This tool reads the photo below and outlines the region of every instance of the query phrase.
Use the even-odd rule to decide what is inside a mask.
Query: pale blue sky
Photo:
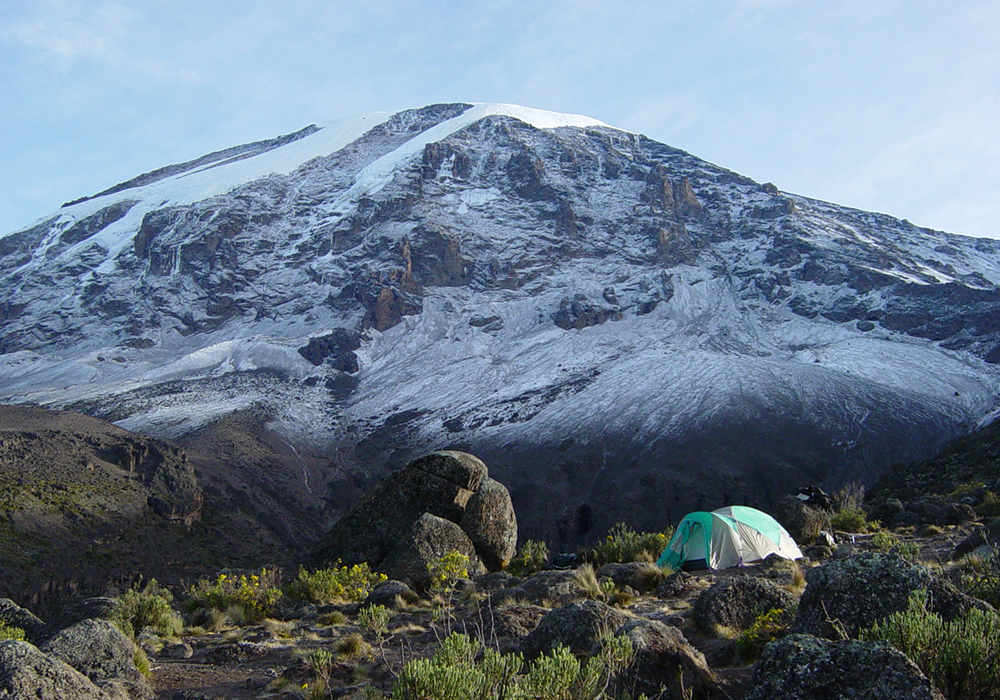
[[[0,234],[26,225],[69,200],[98,191],[144,171],[246,141],[266,138],[348,114],[413,107],[440,101],[506,102],[587,115],[662,141],[784,190],[909,219],[917,224],[976,236],[1000,236],[1000,1],[933,0],[665,0],[610,3],[587,0],[412,0],[5,0],[0,7]]]

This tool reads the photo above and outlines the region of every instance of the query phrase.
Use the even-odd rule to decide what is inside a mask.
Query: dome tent
[[[681,520],[674,535],[657,561],[657,565],[679,570],[686,562],[704,562],[704,566],[711,569],[727,568],[757,561],[773,554],[790,559],[795,559],[803,556],[797,545],[781,525],[770,516],[758,510],[744,506],[728,506],[712,512],[699,511],[690,513]]]

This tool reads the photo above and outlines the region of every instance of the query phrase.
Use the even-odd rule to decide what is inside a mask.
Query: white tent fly
[[[677,570],[686,562],[704,562],[704,566],[711,569],[720,569],[755,562],[773,554],[789,559],[797,559],[803,556],[798,546],[783,527],[769,515],[747,506],[728,506],[709,513],[702,511],[690,513],[681,520],[673,537],[659,558],[657,565],[665,565]]]

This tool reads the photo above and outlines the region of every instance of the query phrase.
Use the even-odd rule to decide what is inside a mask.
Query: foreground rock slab
[[[44,653],[29,643],[11,640],[0,641],[0,700],[24,700],[30,698],[68,700],[112,700],[109,696],[84,675],[64,662]]]
[[[845,700],[859,698],[866,700],[944,700],[920,670],[903,654],[886,643],[847,640],[835,642],[817,638],[810,635],[796,634],[768,644],[756,668],[752,688],[744,700]]]

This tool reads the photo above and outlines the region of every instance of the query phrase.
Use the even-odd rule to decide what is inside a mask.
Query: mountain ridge
[[[337,133],[320,130],[242,160],[188,172],[72,207],[28,229],[0,238],[0,393],[0,400],[71,406],[135,430],[178,439],[235,411],[262,410],[272,429],[297,448],[329,460],[326,488],[333,494],[349,473],[373,475],[418,452],[454,445],[483,456],[510,487],[525,531],[571,542],[639,505],[639,527],[658,515],[642,503],[667,502],[670,512],[732,499],[765,504],[805,481],[871,481],[891,463],[920,458],[995,415],[1000,354],[1000,242],[932,231],[898,220],[781,192],[662,144],[588,119],[502,106],[457,103],[341,122]],[[303,160],[321,142],[335,150]],[[288,170],[257,177],[271,163]]]

